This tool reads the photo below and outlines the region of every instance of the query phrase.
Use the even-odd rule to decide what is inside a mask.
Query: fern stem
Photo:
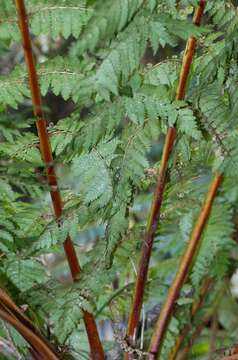
[[[215,297],[215,299],[211,305],[209,310],[207,312],[203,317],[191,335],[190,339],[189,340],[189,344],[184,348],[179,357],[179,360],[188,360],[188,357],[190,353],[192,346],[201,333],[204,328],[212,318],[217,311],[217,309],[226,289],[226,286],[222,286],[219,290]]]
[[[184,348],[180,356],[179,355],[179,360],[187,360],[190,352],[191,348],[195,341],[200,335],[205,326],[207,325],[210,320],[212,316],[211,312],[210,314],[206,314],[192,334],[189,343],[189,345]]]
[[[52,346],[41,334],[31,321],[22,311],[14,302],[4,290],[0,289],[0,306],[8,313],[31,331],[44,342],[46,346],[52,350],[54,353],[54,350]]]
[[[42,360],[41,354],[40,356],[37,352],[36,352],[34,348],[29,348],[29,350],[28,350],[34,360]]]
[[[200,293],[200,297],[198,301],[193,304],[191,312],[191,318],[193,319],[196,314],[203,304],[206,296],[210,287],[212,282],[211,278],[208,278],[203,285]],[[173,348],[168,360],[175,360],[182,344],[187,336],[190,330],[190,326],[188,325],[184,327],[184,328],[180,333],[180,334],[176,340],[176,342],[174,348]]]
[[[151,253],[155,234],[158,224],[165,186],[165,182],[168,164],[174,145],[176,135],[176,131],[175,127],[170,127],[167,133],[164,147],[162,157],[157,183],[149,216],[147,226],[145,237],[142,246],[138,272],[129,319],[127,332],[129,338],[132,342],[136,335],[136,331],[139,323],[141,309],[142,307],[144,292],[147,279],[148,270]],[[181,101],[184,97],[185,89],[196,44],[196,38],[190,37],[187,43],[186,51],[184,55],[182,67],[180,75],[179,83],[176,94],[176,99]],[[195,13],[193,21],[198,27],[200,25],[205,6],[205,0],[200,0],[199,5]],[[128,359],[128,355],[125,355],[126,359]]]
[[[27,17],[24,0],[16,0],[16,5],[18,13],[18,18],[25,55],[25,59],[28,71],[30,88],[31,88],[32,100],[33,108],[36,119],[36,124],[40,145],[41,154],[45,164],[48,184],[50,187],[50,192],[55,215],[58,220],[61,216],[63,211],[63,207],[53,162],[53,157],[45,120],[42,108],[42,101],[34,58]],[[84,316],[84,320],[87,331],[91,352],[92,359],[99,360],[104,359],[104,354],[98,333],[95,320],[94,320],[92,315],[85,311]],[[68,235],[64,243],[64,249],[69,265],[73,279],[75,280],[81,269],[73,243],[70,237]]]
[[[53,161],[53,157],[45,120],[42,108],[42,101],[35,64],[30,35],[29,31],[27,15],[25,9],[24,0],[16,0],[16,5],[18,12],[18,17],[19,23],[25,55],[25,59],[28,71],[30,88],[31,90],[34,114],[36,118],[36,124],[40,145],[41,154],[45,164],[48,184],[50,188],[50,192],[55,215],[58,220],[61,217],[63,209],[62,202],[54,167]],[[70,238],[68,237],[65,242],[64,247],[73,278],[79,273],[80,269],[75,249]]]
[[[17,319],[12,316],[0,307],[0,318],[4,321],[5,321],[14,327],[25,339],[29,344],[41,354],[43,355],[44,359],[51,360],[59,360],[59,359],[53,352],[42,340],[42,339],[27,327],[24,325]]]
[[[90,312],[84,311],[84,312],[83,316],[86,330],[88,337],[90,347],[91,351],[91,356],[90,358],[94,360],[101,360],[105,359],[105,357],[100,339],[98,333],[96,323],[94,317]]]
[[[171,286],[165,303],[163,307],[158,320],[151,340],[149,353],[150,351],[149,359],[154,360],[158,354],[161,348],[163,339],[169,323],[173,313],[174,305],[178,297],[187,275],[200,241],[201,236],[209,217],[215,197],[222,180],[222,175],[216,175],[213,180],[209,190],[203,207],[201,211],[198,219],[190,239],[189,243],[181,261],[180,265],[175,278]]]
[[[150,256],[151,254],[154,236],[156,230],[158,218],[160,214],[160,208],[162,200],[163,190],[165,182],[166,169],[166,165],[172,148],[175,135],[175,128],[170,128],[167,135],[163,154],[161,163],[160,170],[151,211],[147,227],[146,236],[142,246],[141,256],[140,260],[139,267],[133,299],[133,303],[129,319],[128,328],[128,335],[130,339],[134,338],[136,330],[138,326],[140,318],[141,307],[142,307],[144,291],[146,283]]]
[[[184,98],[185,94],[185,90],[192,62],[195,49],[197,43],[197,39],[193,36],[190,36],[187,42],[180,74],[180,78],[176,94],[176,98],[177,100],[181,100]],[[199,4],[194,15],[193,22],[195,25],[200,26],[206,3],[206,0],[200,0]]]
[[[32,330],[34,329],[35,330],[34,326],[32,323],[25,315],[20,309],[13,301],[7,293],[2,289],[0,289],[0,304],[4,304],[7,308],[11,310],[11,311],[14,315],[16,317],[26,326]]]

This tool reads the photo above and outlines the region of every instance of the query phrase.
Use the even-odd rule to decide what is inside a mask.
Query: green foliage
[[[130,1],[126,0],[120,0],[114,3],[110,1],[106,1],[103,3],[95,3],[95,10],[88,24],[87,29],[82,33],[81,37],[76,44],[73,46],[72,51],[81,54],[88,50],[92,53],[100,43],[101,41],[110,40],[112,39],[114,35],[121,31],[133,17],[137,11],[141,8],[143,4],[143,0],[134,0]]]
[[[232,234],[234,230],[231,216],[232,214],[231,210],[225,205],[217,205],[214,209],[205,232],[203,238],[200,250],[192,271],[191,277],[194,287],[197,288],[199,283],[207,276],[211,274],[213,276],[222,278],[226,274],[229,263],[229,257],[230,251],[233,247],[233,241],[231,240]],[[217,226],[218,220],[221,226]]]
[[[26,8],[29,14],[29,20],[32,32],[36,35],[49,35],[54,38],[61,35],[66,39],[71,35],[76,38],[78,37],[81,32],[83,27],[88,21],[92,13],[92,9],[86,7],[86,0],[74,1],[56,0],[44,1],[36,0],[32,1],[26,0]],[[17,16],[15,7],[13,2],[5,0],[3,0],[1,5],[1,11],[0,15],[3,20],[0,27],[1,39],[7,39],[12,38],[18,41],[20,40],[20,36],[17,24]]]
[[[5,105],[9,105],[14,108],[16,108],[19,103],[23,101],[25,96],[29,97],[30,93],[22,78],[22,73],[19,67],[16,67],[14,71],[12,72],[10,77],[8,76],[1,76],[0,84],[1,92],[0,99],[1,103]]]
[[[88,347],[75,335],[84,331],[81,321],[84,309],[96,314],[102,334],[109,318],[116,319],[123,327],[128,314],[141,244],[144,239],[147,219],[168,127],[175,126],[177,133],[174,150],[168,165],[168,171],[159,227],[156,233],[144,303],[145,314],[155,305],[163,302],[190,237],[214,173],[219,172],[225,176],[185,286],[176,305],[176,312],[165,338],[161,359],[167,359],[178,335],[187,323],[196,328],[207,309],[212,310],[215,296],[224,290],[224,278],[229,277],[237,264],[234,238],[237,225],[237,171],[238,167],[237,126],[238,21],[234,1],[212,0],[206,5],[205,26],[199,28],[190,22],[197,0],[121,0],[115,1],[77,0],[26,0],[39,81],[64,209],[59,223],[55,220],[32,113],[31,98],[26,68],[24,64],[14,1],[2,0],[0,11],[0,198],[0,276],[4,286],[20,304],[27,303],[34,314],[33,321],[48,326],[54,343],[70,345],[67,355],[77,358],[76,349],[88,356]],[[185,42],[190,35],[199,38],[197,51],[194,57],[184,101],[175,101]],[[63,243],[68,233],[73,240],[82,268],[79,279],[72,285],[63,252]],[[191,319],[191,303],[198,299],[202,282],[209,275],[217,285],[196,318]],[[113,337],[107,342],[102,336],[104,348],[116,348]],[[146,352],[152,328],[145,328],[144,335]],[[236,341],[225,326],[222,335],[228,341]],[[225,317],[223,301],[217,309],[219,320]],[[26,346],[19,341],[15,344],[25,354]],[[204,336],[207,341],[211,332],[208,327]]]
[[[14,256],[13,258],[9,257],[5,263],[5,267],[4,271],[5,271],[7,276],[12,282],[12,283],[22,291],[26,291],[33,287],[33,286],[46,281],[46,272],[44,268],[37,260],[30,259],[22,260],[20,259],[16,260]]]
[[[77,327],[83,315],[82,309],[91,312],[93,311],[93,305],[91,304],[86,291],[80,291],[73,286],[68,286],[67,288],[54,281],[49,281],[40,289],[36,288],[31,291],[30,295],[32,298],[32,302],[36,307],[40,307],[40,310],[44,312],[44,315],[48,316],[53,325],[54,332],[61,344],[63,344],[70,335]],[[64,325],[62,329],[62,324]]]
[[[97,200],[100,206],[105,206],[110,200],[112,196],[112,181],[110,171],[110,165],[112,161],[116,156],[114,153],[118,142],[116,138],[111,141],[98,144],[97,148],[93,149],[89,154],[82,154],[79,158],[75,158],[73,164],[73,173],[76,180],[80,185],[80,192],[82,192],[84,201],[87,204]]]

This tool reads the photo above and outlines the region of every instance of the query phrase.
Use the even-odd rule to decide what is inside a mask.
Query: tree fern
[[[237,69],[237,33],[238,29],[236,1],[207,1],[203,25],[199,28],[190,21],[198,0],[123,0],[102,2],[93,0],[41,0],[25,1],[43,104],[54,161],[50,166],[54,165],[58,180],[58,189],[48,185],[33,119],[28,73],[24,61],[14,1],[2,0],[0,12],[0,217],[0,277],[2,286],[17,304],[27,304],[28,309],[25,313],[42,332],[43,337],[48,332],[53,345],[59,350],[66,349],[61,355],[66,358],[89,357],[90,348],[83,340],[85,331],[82,321],[86,312],[94,314],[98,323],[106,356],[110,354],[110,349],[118,349],[111,328],[120,326],[124,335],[136,276],[139,253],[146,229],[146,223],[157,176],[163,164],[162,153],[168,128],[176,129],[176,138],[164,180],[166,184],[161,209],[159,226],[155,225],[155,237],[144,300],[145,325],[143,318],[139,325],[135,346],[138,352],[143,339],[143,351],[147,352],[152,330],[148,315],[156,307],[161,307],[186,248],[213,176],[218,173],[224,179],[195,257],[187,275],[186,282],[175,304],[175,311],[160,354],[161,359],[168,359],[177,338],[187,325],[189,329],[183,348],[207,312],[216,311],[223,329],[217,332],[228,342],[235,342],[233,335],[223,325],[226,298],[224,294],[227,279],[237,266],[236,242],[237,233]],[[183,100],[175,100],[185,43],[190,36],[198,39]],[[76,281],[72,284],[62,247],[68,234],[74,244],[82,269]],[[196,315],[192,313],[193,304],[198,301],[203,281],[208,275],[215,285],[209,292]],[[54,215],[49,192],[61,191],[63,210],[56,222]],[[14,343],[24,357],[28,356],[28,345],[18,342]],[[208,324],[202,338],[208,342],[212,330]],[[0,336],[7,340],[7,334],[0,329]],[[123,336],[120,342],[130,348]],[[236,321],[236,314],[232,311],[232,318]],[[124,356],[121,348],[118,358]],[[220,305],[214,305],[216,298]]]

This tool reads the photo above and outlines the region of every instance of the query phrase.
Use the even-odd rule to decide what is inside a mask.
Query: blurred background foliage
[[[22,50],[13,1],[0,0],[0,215],[0,277],[2,286],[9,292],[19,305],[23,305],[37,326],[42,327],[48,338],[58,346],[64,358],[88,359],[88,345],[80,309],[94,311],[108,359],[122,359],[123,353],[121,344],[124,340],[141,244],[155,184],[167,126],[177,123],[178,139],[169,167],[169,174],[160,223],[155,240],[137,344],[137,348],[146,351],[154,325],[196,220],[214,171],[223,172],[225,178],[207,227],[191,273],[176,305],[176,311],[165,340],[161,358],[167,360],[178,335],[186,325],[190,329],[182,348],[189,344],[190,350],[187,359],[216,359],[220,355],[215,351],[233,347],[238,337],[238,282],[236,272],[238,258],[237,241],[237,174],[237,41],[238,26],[236,1],[209,0],[201,30],[192,25],[192,17],[197,1],[130,0],[108,1],[40,0],[26,1],[47,121],[65,208],[60,230],[54,220],[36,133]],[[200,38],[187,91],[185,102],[175,103],[174,98],[183,52],[187,39],[191,34]],[[28,359],[26,342],[12,329],[3,323],[0,329],[0,359]],[[61,247],[67,232],[73,238],[83,270],[81,280],[75,285],[71,285],[69,270]],[[211,279],[211,287],[200,310],[192,318],[191,305],[198,300],[202,285],[207,278]],[[189,343],[195,330],[203,323],[204,316],[207,320],[193,344]]]

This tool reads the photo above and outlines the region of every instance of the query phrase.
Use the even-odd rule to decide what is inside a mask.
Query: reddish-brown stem
[[[24,325],[17,319],[12,316],[1,307],[0,308],[0,318],[5,321],[7,322],[15,328],[25,339],[37,352],[43,356],[44,360],[59,360],[59,359],[54,353],[42,340],[42,339],[33,332],[27,327]]]
[[[150,352],[149,359],[154,360],[158,354],[161,348],[163,339],[169,323],[173,313],[174,305],[178,297],[187,275],[200,241],[201,236],[209,217],[215,197],[222,180],[222,175],[216,175],[213,180],[209,190],[203,207],[201,211],[185,253],[182,258],[180,265],[175,278],[171,286],[165,303],[163,307],[156,325],[154,333],[151,340],[149,354]]]
[[[48,342],[46,338],[44,338],[38,330],[30,320],[23,312],[13,301],[9,296],[4,290],[0,289],[0,305],[6,311],[13,317],[16,319],[31,331],[43,341],[46,345],[46,346],[50,348],[54,351],[52,345]]]
[[[28,350],[34,360],[42,360],[42,356],[37,353],[38,352],[33,349],[35,348],[29,348]]]
[[[91,358],[94,360],[100,360],[105,359],[105,358],[100,340],[99,336],[98,335],[96,324],[94,316],[90,313],[86,311],[84,311],[84,320],[85,326],[87,333],[91,351]]]
[[[141,255],[134,293],[132,306],[129,318],[128,327],[128,335],[132,342],[136,335],[136,331],[139,323],[144,291],[146,283],[150,257],[152,249],[153,241],[159,218],[160,214],[160,209],[162,201],[168,159],[170,155],[172,149],[175,136],[175,128],[170,128],[167,134],[166,140],[162,157],[160,169],[157,183],[154,197],[148,222],[146,234],[145,239],[142,245]]]
[[[199,300],[193,304],[191,312],[191,318],[193,319],[196,314],[201,307],[204,302],[206,296],[208,291],[210,288],[212,280],[210,278],[208,279],[207,279],[202,287]],[[184,328],[180,333],[180,334],[176,340],[176,342],[174,348],[173,348],[168,360],[175,360],[182,344],[187,336],[190,330],[190,326],[188,325],[184,327]]]
[[[25,55],[25,59],[28,71],[30,88],[31,89],[33,109],[36,119],[36,125],[39,139],[42,158],[45,164],[48,184],[50,188],[50,192],[53,206],[56,218],[60,218],[63,210],[62,202],[54,167],[52,152],[43,111],[42,108],[42,101],[35,64],[28,24],[28,22],[24,4],[24,0],[16,0],[16,4],[18,12],[19,27],[20,27]],[[65,250],[66,254],[72,273],[73,278],[79,273],[80,269],[75,249],[70,238],[66,238]]]
[[[139,323],[145,287],[146,283],[150,258],[155,234],[158,224],[165,185],[166,173],[169,159],[173,149],[176,132],[175,127],[170,127],[167,132],[158,178],[149,217],[145,236],[141,251],[141,255],[136,283],[134,291],[132,305],[129,317],[127,334],[132,344],[136,334],[137,328]],[[182,69],[181,70],[179,83],[176,94],[176,99],[181,101],[184,97],[185,89],[191,65],[196,44],[196,38],[190,37],[188,41],[183,59]],[[200,0],[199,5],[195,13],[193,21],[198,27],[200,25],[205,6],[205,0]],[[125,358],[128,359],[129,355],[125,355]]]
[[[8,308],[14,315],[14,316],[18,318],[20,322],[21,322],[26,326],[32,330],[35,331],[34,325],[32,323],[25,315],[4,290],[0,289],[0,304],[4,304],[4,306]]]
[[[197,41],[198,40],[194,37],[192,36],[188,39],[183,59],[183,61],[180,75],[180,79],[176,94],[176,98],[177,100],[181,100],[184,98],[185,94],[185,90],[190,70]],[[198,6],[194,15],[193,22],[195,25],[200,26],[204,11],[205,10],[206,0],[200,0]]]
[[[29,29],[27,16],[25,8],[24,0],[16,0],[16,5],[18,13],[18,18],[25,55],[25,59],[27,67],[32,98],[33,109],[36,119],[36,125],[39,139],[42,158],[45,164],[48,184],[50,188],[50,192],[55,215],[58,220],[61,216],[63,211],[63,206],[59,189],[53,161],[53,157],[45,120],[42,108],[42,101],[33,53]],[[85,313],[84,319],[91,348],[91,357],[96,360],[100,359],[104,359],[104,354],[98,333],[95,321],[93,319],[91,314]],[[81,270],[73,243],[68,235],[64,243],[64,248],[70,268],[73,279],[75,279]]]

